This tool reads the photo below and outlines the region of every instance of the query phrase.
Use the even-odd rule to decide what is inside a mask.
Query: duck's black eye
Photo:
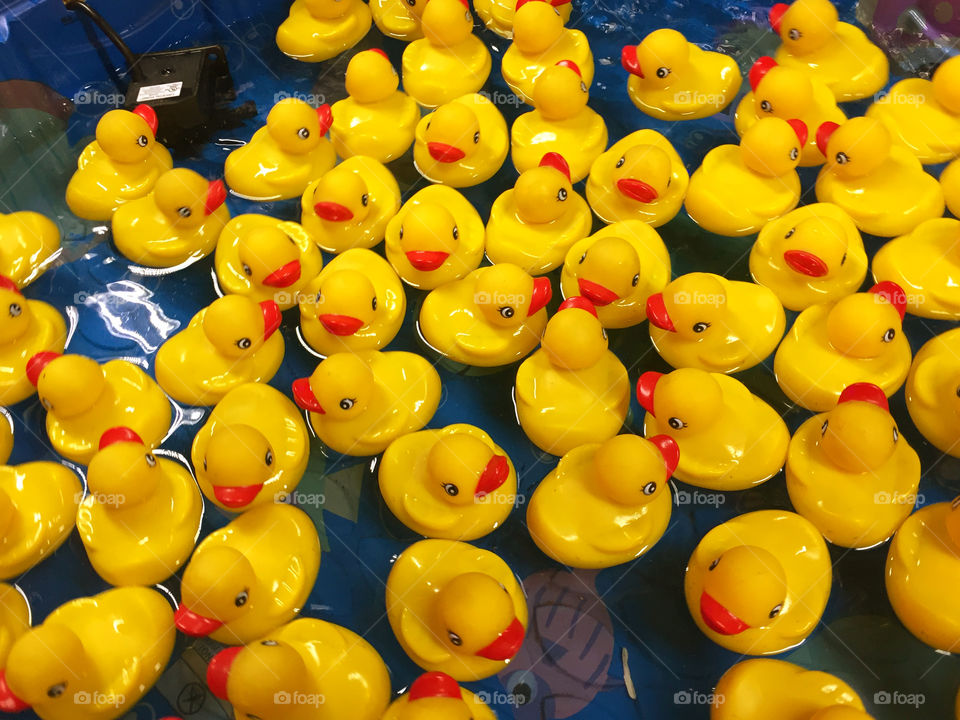
[[[192,213],[191,209],[185,206],[182,206],[177,209],[177,213],[178,213],[180,217],[186,218],[191,217]]]
[[[146,135],[140,135],[137,139],[138,146],[142,147],[146,147],[150,141]]]
[[[769,616],[770,619],[776,618],[780,613],[784,604],[781,603],[777,605],[770,611]]]
[[[845,252],[841,259],[840,264],[841,266],[844,265],[847,259],[847,253]]]
[[[414,7],[416,4],[416,0],[406,0],[408,5],[412,7]]]
[[[355,399],[348,398],[344,398],[339,402],[339,406],[342,410],[347,411],[353,407],[355,403]]]
[[[845,164],[849,162],[849,158],[847,154],[841,151],[836,154],[835,158],[837,164]]]
[[[799,148],[795,147],[790,150],[789,156],[792,161],[796,161],[799,157]]]
[[[454,240],[458,240],[459,238],[459,230],[457,226],[455,224],[452,229],[452,236]]]
[[[564,188],[560,188],[557,193],[557,197],[559,201],[565,201],[568,196],[567,190]]]
[[[204,456],[202,465],[205,472],[206,471],[208,470],[207,458],[205,457]]]
[[[643,493],[648,496],[654,494],[657,488],[657,483],[651,481],[646,484],[643,488]]]
[[[373,310],[376,310],[378,306],[378,302],[376,297],[373,297],[371,302],[371,306]]]
[[[60,682],[49,687],[47,691],[47,696],[50,698],[56,698],[63,694],[67,686],[67,682]]]
[[[703,333],[706,329],[710,327],[710,324],[706,322],[699,322],[695,324],[692,329],[696,333]]]
[[[244,263],[242,265],[242,269],[245,275],[250,276],[252,275],[252,270],[248,264]]]
[[[708,568],[708,571],[712,571],[717,567],[719,563],[721,558],[720,559],[719,557],[714,560],[711,563]]]
[[[789,38],[794,41],[798,40],[803,35],[799,30],[795,28],[791,28],[788,33]]]
[[[366,207],[368,205],[369,201],[369,197],[367,193],[364,193],[361,198],[361,202],[362,206]]]
[[[587,252],[584,252],[581,256],[578,262],[578,264],[582,264],[584,262],[587,255]]]
[[[249,589],[245,589],[236,595],[234,602],[236,607],[240,607],[244,606],[247,602],[249,598]]]
[[[508,319],[512,318],[514,316],[515,312],[514,308],[509,306],[504,306],[499,308],[499,313],[503,318]]]
[[[661,67],[656,70],[656,74],[658,78],[662,79],[667,77],[671,72],[669,68],[665,67]]]
[[[273,647],[274,646],[278,646],[278,642],[275,640],[264,640],[259,643],[263,646]]]
[[[588,88],[585,82],[581,80],[580,85],[581,92],[586,93],[588,92]]]
[[[14,302],[9,305],[9,315],[12,317],[19,317],[22,313],[22,306],[18,303]]]
[[[146,462],[149,467],[155,467],[157,464],[157,460],[155,456],[151,453],[146,453],[145,458]]]
[[[895,444],[899,439],[899,433],[898,429],[895,425],[893,428],[893,438]]]
[[[268,467],[272,465],[274,460],[274,456],[273,455],[272,450],[268,449],[265,455],[265,463]]]
[[[616,163],[615,167],[618,168],[622,167],[625,163],[625,156],[621,156]]]
[[[448,636],[452,644],[458,647],[462,645],[462,640],[459,635],[453,632],[448,630]]]
[[[402,240],[404,232],[403,226],[401,226],[398,233],[398,239],[401,240]]]
[[[478,144],[480,140],[480,134],[479,129],[475,134],[473,140],[475,144]]]
[[[772,107],[771,103],[767,100],[763,100],[760,105],[761,106],[761,110],[768,113],[772,113]]]
[[[672,429],[678,430],[686,427],[686,423],[677,417],[670,417],[668,420],[668,424]]]
[[[960,386],[958,386],[956,393],[957,396],[960,397]]]
[[[795,233],[796,228],[792,228],[784,235],[784,239],[788,239],[794,235]]]
[[[306,139],[310,137],[310,132],[308,128],[302,127],[297,132],[298,136],[302,139]]]
[[[447,495],[454,497],[459,494],[459,490],[458,486],[452,483],[443,483],[443,488]]]
[[[243,350],[249,349],[251,347],[252,343],[251,339],[244,337],[236,341],[237,347]]]
[[[638,272],[637,274],[635,274],[632,280],[632,287],[637,287],[639,283],[640,276]]]
[[[821,428],[821,435],[823,436],[827,430],[828,428],[829,420],[827,419],[822,423]]]
[[[882,339],[884,343],[888,343],[892,341],[896,335],[896,331],[892,328],[888,328],[884,334]]]

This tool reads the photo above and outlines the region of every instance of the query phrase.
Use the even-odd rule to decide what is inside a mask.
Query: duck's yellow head
[[[75,417],[90,409],[101,395],[106,385],[106,379],[99,364],[91,358],[75,354],[63,355],[53,352],[40,352],[31,357],[27,365],[27,377],[37,388],[39,399],[44,408],[62,418]]]
[[[681,337],[687,340],[707,341],[715,335],[710,330],[717,327],[722,336],[726,331],[727,300],[725,288],[718,276],[708,273],[689,273],[674,280],[660,293],[653,294],[648,297],[646,310],[648,318],[653,325],[661,329],[677,333]]]
[[[183,633],[195,637],[206,636],[249,611],[258,600],[255,596],[257,577],[249,561],[238,549],[225,545],[215,545],[194,554],[184,571],[181,586],[181,602],[175,614],[176,627]],[[269,602],[269,598],[261,598],[259,602]]]
[[[826,279],[838,272],[846,264],[848,249],[848,240],[844,227],[833,218],[812,216],[803,219],[794,226],[789,228],[780,242],[780,249],[784,261],[791,270],[807,277]]]
[[[97,501],[109,509],[133,507],[152,497],[159,487],[163,472],[155,455],[147,448],[136,432],[126,427],[114,427],[104,432],[99,441],[99,451],[89,463],[87,479],[89,491]]]
[[[763,117],[748,129],[741,138],[740,149],[744,164],[755,173],[765,177],[780,177],[794,170],[799,163],[802,149],[807,139],[807,128],[803,122],[796,119],[784,120],[778,117]]]
[[[525,633],[524,626],[516,616],[512,598],[503,585],[492,577],[480,572],[468,572],[457,575],[436,592],[432,613],[434,634],[453,654],[474,655],[496,661],[507,661],[516,654],[522,644]]]
[[[154,190],[154,200],[159,210],[164,214],[171,225],[186,229],[198,227],[205,221],[206,217],[218,209],[226,200],[226,189],[222,180],[208,181],[197,173],[187,168],[174,168],[162,174],[157,180]]]
[[[492,325],[504,328],[516,327],[526,322],[526,319],[543,309],[552,297],[552,287],[548,277],[533,278],[518,266],[507,263],[500,263],[483,269],[477,274],[473,299],[474,303],[487,321]]]
[[[555,46],[561,38],[565,29],[562,17],[557,9],[550,2],[539,0],[519,0],[516,4],[516,10],[513,23],[513,42],[524,55],[538,56]]]
[[[533,103],[544,119],[553,121],[566,120],[574,117],[586,108],[589,95],[588,88],[582,78],[579,67],[572,60],[561,60],[555,65],[546,68],[536,79],[532,94]]]
[[[679,450],[675,441],[668,436],[658,435],[648,439],[632,434],[622,434],[609,439],[600,445],[593,458],[593,477],[600,491],[613,502],[628,507],[637,507],[651,502],[663,493],[679,461]]]
[[[265,483],[276,471],[277,458],[269,441],[258,429],[246,424],[218,424],[211,434],[202,461],[203,469],[213,489],[215,498],[223,505],[232,509],[244,508],[254,501]]]
[[[345,86],[348,93],[355,101],[365,104],[380,102],[392,96],[399,86],[399,76],[384,51],[378,48],[374,48],[356,53],[348,63],[345,75]]]
[[[960,553],[960,495],[952,500],[950,510],[945,519],[947,531],[949,536],[955,547],[955,552]]]
[[[636,46],[625,46],[622,51],[621,60],[623,66],[628,72],[641,78],[652,88],[665,89],[671,86],[678,75],[683,76],[689,68],[689,45],[685,37],[676,30],[664,28],[653,31]]]
[[[356,418],[366,410],[375,391],[375,378],[369,364],[353,353],[335,353],[319,363],[310,377],[296,380],[293,385],[293,393],[296,403],[303,409],[324,415],[333,420],[350,420]]]
[[[16,640],[11,647],[5,670],[0,670],[0,712],[16,712],[32,707],[49,717],[73,717],[76,713],[76,693],[88,693],[98,685],[91,687],[89,669],[95,658],[88,654],[81,641],[71,629],[60,623],[48,623],[32,628]]]
[[[452,677],[441,672],[429,672],[418,677],[411,685],[407,697],[408,702],[402,708],[399,716],[401,720],[471,720],[473,716],[470,707],[464,702],[460,687]]]
[[[322,706],[323,699],[316,691],[316,681],[312,680],[301,655],[285,641],[268,637],[244,646],[229,647],[214,655],[207,667],[206,679],[209,689],[216,697],[230,702],[237,717],[253,718],[275,718],[286,715],[283,711],[289,711],[289,704],[282,700],[296,695],[302,705]]]
[[[769,17],[772,28],[780,37],[785,48],[793,55],[807,55],[821,49],[833,38],[838,20],[838,12],[830,0],[796,0],[792,4],[778,3],[771,8]]]
[[[892,281],[876,284],[869,292],[846,296],[836,303],[829,312],[827,319],[827,335],[830,343],[839,353],[856,358],[874,358],[882,355],[901,330],[906,303],[904,291]]]
[[[220,355],[232,358],[243,358],[257,352],[279,327],[282,319],[278,305],[271,299],[258,303],[243,295],[230,294],[217,299],[206,308],[201,323],[203,334]]]
[[[627,240],[614,236],[606,236],[599,239],[581,254],[574,269],[576,274],[579,292],[596,306],[601,307],[629,296],[639,286],[641,267],[640,260],[635,248]]]
[[[7,277],[0,275],[0,345],[11,345],[27,331],[31,324],[32,314],[29,306],[15,283]]]
[[[477,437],[464,433],[451,433],[440,438],[430,449],[427,459],[427,468],[430,481],[429,489],[439,498],[454,505],[469,505],[500,487],[509,476],[510,468],[506,457],[495,453],[491,448]]]
[[[696,368],[682,368],[666,374],[650,371],[643,373],[638,380],[636,391],[639,404],[661,422],[666,423],[677,437],[696,434],[709,429],[722,417],[725,406],[720,385],[710,373]]]
[[[523,222],[533,224],[543,224],[553,222],[565,214],[570,205],[568,201],[573,192],[570,177],[569,167],[563,156],[555,152],[545,153],[537,167],[528,169],[520,175],[514,187],[514,198],[518,215]],[[541,0],[531,0],[542,4],[546,4]]]
[[[304,4],[310,15],[319,20],[333,20],[342,17],[348,13],[356,0],[304,0]]]
[[[814,106],[813,86],[807,74],[794,68],[779,66],[772,57],[764,56],[756,60],[749,73],[749,81],[754,94],[755,114],[760,118],[770,116],[788,119],[802,116],[808,108]]]
[[[955,56],[943,62],[933,74],[932,79],[934,97],[947,111],[955,115],[960,115],[960,56]]]
[[[827,413],[822,425],[819,446],[826,458],[835,466],[848,473],[866,473],[882,467],[892,456],[900,439],[898,428],[889,411],[887,398],[881,388],[873,384],[863,382],[848,385],[841,394],[837,406]]]
[[[579,370],[593,367],[602,359],[608,348],[607,334],[599,320],[593,304],[585,298],[577,296],[566,299],[557,312],[548,322],[541,339],[541,346],[552,364],[560,369]]]
[[[833,705],[819,710],[810,715],[809,720],[873,720],[873,716],[870,715],[865,711],[849,705]]]
[[[889,156],[893,144],[888,130],[877,120],[867,117],[854,117],[841,125],[831,122],[822,123],[817,131],[817,145],[826,158],[826,169],[843,179],[851,179],[865,176],[877,169]]]
[[[289,154],[300,155],[310,152],[317,148],[332,123],[332,114],[329,106],[325,104],[316,109],[298,98],[285,98],[273,106],[267,116],[266,125],[269,134],[280,149]]]
[[[314,312],[327,332],[340,336],[347,336],[370,324],[376,317],[379,305],[376,289],[368,277],[359,271],[348,269],[339,269],[329,274],[320,285],[315,298],[304,298],[303,303],[308,300],[314,304]]]
[[[617,159],[612,172],[611,179],[618,192],[627,199],[641,203],[651,203],[662,197],[672,183],[672,165],[670,157],[663,149],[656,146],[641,144],[628,149]]]
[[[140,104],[133,111],[121,110],[112,110],[103,115],[97,125],[95,133],[97,143],[115,163],[134,163],[146,161],[152,154],[158,125],[156,113],[151,106]]]
[[[473,18],[467,0],[431,0],[422,11],[421,20],[421,27],[424,35],[431,44],[443,48],[454,47],[463,43],[472,35],[473,27]]]
[[[368,217],[370,206],[370,198],[368,186],[361,175],[352,171],[348,166],[340,165],[330,169],[318,182],[313,193],[314,211],[319,218],[332,222],[343,222],[350,221],[361,223]]]
[[[411,206],[405,216],[398,232],[400,247],[410,264],[417,270],[425,272],[436,270],[444,264],[451,254],[455,253],[460,243],[460,232],[456,220],[447,208],[440,204],[431,202],[423,202]]]
[[[481,140],[479,119],[473,110],[462,103],[452,102],[441,106],[430,115],[424,133],[424,139],[429,153],[435,161],[445,163],[454,163],[472,156]]]
[[[242,272],[249,278],[252,283],[274,288],[283,288],[291,286],[299,280],[302,272],[299,248],[291,237],[276,226],[263,226],[252,228],[238,238],[237,251]]]
[[[699,609],[702,621],[713,631],[722,635],[735,635],[753,628],[763,628],[772,624],[780,614],[785,604],[787,588],[786,574],[781,563],[769,550],[756,546],[741,545],[728,549],[713,559],[703,574],[703,585]]]

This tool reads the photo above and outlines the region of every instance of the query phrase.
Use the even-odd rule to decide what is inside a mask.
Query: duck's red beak
[[[198,614],[188,609],[185,605],[181,604],[177,609],[175,613],[175,623],[177,628],[186,635],[193,637],[201,637],[206,636],[218,629],[223,625],[222,621],[206,617]]]
[[[621,64],[626,71],[641,78],[645,77],[642,71],[637,55],[637,45],[628,45],[622,48],[621,59]]]
[[[455,679],[442,672],[435,671],[426,673],[417,678],[411,685],[408,696],[410,702],[422,699],[433,698],[448,698],[460,700],[462,696],[460,688]]]
[[[103,432],[99,440],[98,449],[101,450],[115,443],[122,442],[127,442],[136,443],[142,445],[144,444],[142,439],[135,431],[128,427],[122,426],[117,426],[108,429]]]
[[[821,153],[826,156],[828,143],[830,138],[835,131],[839,128],[839,124],[829,121],[821,124],[817,130],[816,137],[816,145]]]
[[[325,135],[329,130],[333,122],[333,117],[331,107],[326,103],[317,108],[318,121],[319,125],[320,135]]]
[[[19,295],[23,295],[20,289],[13,280],[6,276],[0,275],[0,289],[5,289],[13,292]]]
[[[325,414],[325,411],[320,404],[313,391],[308,378],[299,378],[292,383],[292,390],[295,403],[301,408],[308,411],[320,414]]]
[[[353,212],[345,206],[339,203],[327,201],[321,201],[314,204],[314,210],[318,217],[333,222],[342,222],[350,220],[354,217]]]
[[[26,367],[26,374],[30,382],[36,387],[41,373],[49,363],[63,354],[51,351],[45,351],[34,354],[27,362]]]
[[[646,313],[650,322],[655,326],[664,330],[675,332],[676,329],[665,306],[663,295],[662,293],[655,293],[648,297],[646,305]]]
[[[778,65],[774,58],[767,56],[761,56],[752,66],[748,74],[749,83],[753,91],[756,91],[757,87],[762,79],[770,70]]]
[[[564,310],[573,308],[587,311],[595,317],[598,317],[595,304],[586,297],[577,295],[566,299],[559,305],[558,312]]]
[[[781,25],[782,17],[789,8],[789,5],[785,3],[777,3],[771,7],[768,15],[770,24],[775,33],[779,34]]]
[[[266,300],[259,303],[264,321],[264,340],[269,339],[275,331],[279,328],[282,321],[282,314],[277,303],[272,300]]]
[[[889,413],[889,403],[885,394],[881,388],[873,383],[865,382],[858,382],[849,385],[842,391],[838,400],[838,404],[853,401],[857,401],[871,403]]]
[[[605,306],[619,299],[619,295],[611,290],[600,284],[583,278],[578,278],[578,288],[581,295],[589,300],[596,306]]]
[[[533,315],[547,305],[552,297],[552,286],[548,277],[543,276],[534,278],[534,285],[529,308],[527,313],[528,317]]]
[[[703,592],[700,598],[700,613],[705,624],[713,631],[722,635],[735,635],[751,628],[707,593]]]
[[[506,456],[494,454],[488,462],[483,472],[479,478],[475,492],[475,498],[481,498],[499,488],[506,480],[509,474],[509,466]]]
[[[477,656],[496,661],[503,661],[512,658],[519,650],[523,642],[525,631],[519,620],[515,618],[505,630],[491,643],[477,652]]]
[[[209,181],[205,203],[205,214],[209,215],[216,211],[226,201],[227,193],[225,185],[222,180]]]
[[[654,406],[654,397],[656,385],[663,376],[663,373],[651,371],[647,371],[640,376],[637,383],[636,392],[636,396],[639,403],[645,410],[655,417]]]
[[[900,285],[893,281],[881,281],[870,288],[868,292],[883,298],[892,305],[897,311],[902,322],[904,319],[907,305],[906,300],[906,294]]]
[[[158,129],[158,119],[155,111],[151,106],[144,104],[140,104],[134,108],[132,112],[140,117],[146,122],[155,137]]]
[[[667,481],[671,478],[679,463],[680,453],[678,445],[674,439],[670,436],[660,434],[647,439],[658,448],[664,460]]]
[[[241,508],[247,506],[256,498],[263,486],[263,483],[244,486],[223,486],[213,485],[214,496],[220,503],[229,508]]]
[[[234,646],[222,650],[213,656],[208,666],[206,674],[206,681],[209,689],[218,699],[228,700],[227,686],[230,670],[238,654],[244,650],[244,646]]]
[[[786,250],[783,255],[784,260],[790,268],[797,272],[810,277],[822,277],[826,275],[828,271],[828,266],[823,260],[813,253],[801,250]]]
[[[626,197],[639,202],[648,203],[655,201],[658,197],[657,191],[649,184],[643,181],[632,178],[623,178],[617,181],[617,188],[620,193]]]
[[[438,162],[449,163],[457,162],[465,157],[464,151],[454,146],[445,143],[437,142],[427,142],[428,150],[432,158]]]
[[[0,670],[0,712],[7,713],[16,713],[30,708],[30,705],[24,702],[9,689],[5,676],[5,670]]]
[[[449,256],[449,253],[441,251],[411,251],[406,253],[406,256],[411,265],[417,270],[426,272],[435,270],[442,266]]]
[[[299,280],[302,272],[301,264],[299,260],[293,260],[274,271],[264,278],[262,284],[270,287],[285,288],[291,286]]]
[[[364,325],[363,321],[355,317],[339,314],[321,314],[318,318],[321,323],[329,333],[339,336],[347,336],[352,335]]]

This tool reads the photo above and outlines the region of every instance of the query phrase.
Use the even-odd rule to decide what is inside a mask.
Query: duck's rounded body
[[[369,4],[373,20],[377,27],[385,36],[408,42],[424,37],[421,26],[421,14],[427,0],[381,0],[373,0]]]
[[[0,274],[12,280],[18,287],[23,288],[39,277],[56,258],[61,247],[61,235],[59,227],[51,220],[40,213],[28,211],[20,211],[7,214],[0,213]]]
[[[469,718],[476,720],[496,720],[496,714],[480,697],[467,689],[458,686],[456,680],[442,672],[430,672],[422,675],[413,682],[409,690],[391,703],[381,720],[429,720],[440,717],[461,720]]]
[[[950,212],[956,217],[960,218],[960,159],[954,161],[943,170],[940,177],[941,188],[945,198],[946,205]]]
[[[960,329],[953,329],[932,338],[916,353],[906,381],[905,393],[907,408],[915,426],[929,442],[943,452],[960,458],[960,363],[957,359],[960,355]]]
[[[31,622],[31,610],[24,593],[18,586],[0,582],[0,672],[5,666],[9,652],[14,642],[29,629]]]
[[[369,7],[361,0],[295,0],[290,8],[289,15],[279,26],[276,35],[276,42],[282,52],[292,58],[305,62],[320,62],[333,58],[356,44],[367,34],[373,20]]]

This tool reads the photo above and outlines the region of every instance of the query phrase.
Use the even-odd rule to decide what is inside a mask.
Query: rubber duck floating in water
[[[348,97],[332,105],[333,122],[330,128],[330,138],[338,156],[345,159],[360,155],[371,157],[382,163],[387,163],[402,156],[413,143],[416,124],[420,118],[420,111],[415,100],[399,89],[399,76],[383,50],[375,48],[356,53],[348,63],[345,75],[345,85]]]
[[[176,612],[176,628],[192,637],[206,636],[225,644],[241,644],[255,641],[295,618],[312,590],[319,568],[321,552],[319,538],[313,521],[300,509],[284,503],[267,503],[248,510],[200,542],[184,571],[181,586],[181,603]]]
[[[741,515],[715,527],[702,538],[688,561],[685,577],[685,594],[688,608],[697,626],[710,640],[735,653],[753,655],[778,654],[799,645],[818,625],[830,594],[832,571],[829,551],[818,529],[801,515],[781,510],[762,510]]]
[[[422,304],[419,317],[419,327],[424,339],[435,351],[457,363],[483,367],[506,365],[521,359],[535,348],[547,323],[546,305],[552,297],[552,288],[548,277],[533,278],[515,265],[504,263],[478,269],[462,279],[441,286],[429,293]]]
[[[940,181],[947,207],[954,216],[960,218],[960,159],[952,162],[941,174]]]
[[[821,202],[830,202],[840,206],[852,217],[861,231],[883,237],[893,237],[908,233],[923,221],[942,216],[944,211],[944,193],[934,177],[925,172],[919,160],[907,149],[893,143],[890,134],[880,121],[867,117],[856,117],[839,126],[832,123],[821,125],[817,132],[817,142],[827,159],[816,180],[816,197]]]
[[[149,195],[125,203],[114,213],[111,224],[113,239],[119,251],[130,261],[150,267],[168,268],[195,261],[207,256],[215,249],[220,234],[231,215],[225,203],[226,189],[221,180],[208,181],[197,173],[186,168],[176,168],[161,174]]]
[[[647,413],[644,419],[644,434],[648,436],[667,435],[678,444],[680,462],[673,473],[679,480],[695,486],[723,491],[748,489],[767,481],[780,471],[786,459],[790,433],[779,413],[734,378],[693,368],[682,368],[667,374],[649,371],[642,374],[637,383],[637,399]]]
[[[269,382],[279,368],[284,356],[283,336],[277,332],[282,319],[278,305],[272,299],[257,303],[244,295],[227,295],[216,300],[193,317],[186,328],[169,339],[157,351],[155,359],[155,373],[160,386],[176,401],[190,405],[211,405],[221,400],[228,391],[246,382]]]
[[[112,720],[129,712],[154,685],[166,667],[173,650],[176,634],[173,624],[173,612],[166,597],[152,588],[121,586],[93,596],[74,599],[55,609],[42,623],[26,631],[12,645],[5,670],[0,672],[0,705],[5,713],[30,709],[44,720]]]
[[[385,36],[409,42],[423,37],[421,22],[422,12],[428,0],[373,0],[369,4],[375,25]]]
[[[785,329],[785,314],[782,306],[772,291],[765,287],[746,282],[732,281],[711,273],[689,273],[670,282],[661,293],[655,293],[648,298],[646,311],[650,322],[650,335],[654,345],[663,358],[675,368],[692,367],[712,372],[732,373],[752,367],[767,358],[778,345]]]
[[[98,452],[90,462],[87,475],[88,494],[81,503],[77,515],[77,528],[90,562],[97,574],[112,585],[153,585],[166,579],[185,563],[196,543],[203,512],[203,501],[195,481],[187,468],[173,460],[154,454],[130,428],[119,427],[108,430],[100,439]]]
[[[794,209],[799,202],[801,190],[800,181],[796,171],[802,149],[807,141],[807,127],[802,121],[794,119],[788,121],[775,117],[766,117],[757,121],[744,133],[739,145],[722,145],[711,150],[691,177],[685,200],[685,207],[691,218],[706,230],[724,236],[739,237],[756,233],[768,222]]]
[[[441,391],[440,377],[433,366],[421,356],[407,352],[366,351],[361,353],[336,353],[319,363],[312,374],[293,382],[293,396],[299,407],[310,412],[310,423],[315,433],[325,444],[338,453],[355,456],[366,456],[381,453],[396,437],[422,429],[430,420],[438,407]]]
[[[486,228],[486,254],[494,264],[505,262],[516,264],[530,274],[537,275],[549,272],[560,266],[571,246],[588,235],[592,226],[592,217],[586,201],[572,189],[569,168],[565,159],[556,152],[544,154],[538,166],[522,172],[513,188],[502,193],[493,203]]]
[[[150,106],[141,104],[132,111],[119,109],[109,111],[101,117],[96,128],[96,139],[85,147],[77,162],[78,168],[69,181],[66,191],[66,202],[73,213],[82,219],[107,222],[122,204],[148,195],[161,174],[171,169],[173,165],[169,151],[155,139],[157,124],[156,112]]]
[[[668,486],[679,456],[676,442],[663,435],[647,439],[624,433],[599,443],[585,443],[565,453],[558,466],[539,483],[529,502],[526,517],[531,536],[544,553],[564,565],[579,568],[604,568],[630,561],[643,555],[659,541],[668,526],[672,507],[672,495]]]
[[[359,720],[380,720],[390,700],[390,676],[387,668],[377,652],[366,640],[344,627],[315,618],[299,618],[244,646],[227,648],[214,655],[206,670],[207,685],[215,696],[232,704],[235,718],[273,717],[281,703],[283,717],[292,720],[310,720],[317,717],[352,718]],[[289,697],[293,702],[282,703]]]
[[[41,404],[47,412],[46,427],[52,447],[64,457],[86,465],[97,451],[100,438],[110,428],[121,426],[129,427],[140,437],[148,448],[156,447],[169,431],[171,420],[171,405],[163,390],[139,367],[127,361],[116,359],[101,365],[91,358],[82,355],[45,352],[33,356],[28,363],[27,372],[30,379],[36,386]]]
[[[793,118],[799,119],[811,130],[818,128],[825,122],[844,123],[848,117],[839,108],[831,90],[819,80],[808,72],[797,68],[781,66],[772,57],[763,56],[756,61],[749,72],[748,76],[752,91],[745,95],[736,109],[734,126],[741,136],[760,119],[766,117],[777,117],[788,121]],[[802,149],[799,165],[803,167],[817,166],[825,163],[825,157],[817,145],[815,133],[810,132]]]
[[[479,94],[468,94],[447,103],[421,118],[416,128],[413,156],[416,168],[427,180],[457,188],[473,186],[488,180],[500,169],[509,151],[509,136],[503,115],[491,101]]]
[[[309,184],[301,197],[301,222],[321,249],[330,253],[340,253],[353,247],[370,248],[382,242],[387,224],[400,208],[400,189],[392,173],[380,161],[370,157],[358,155],[343,161]]]
[[[409,199],[389,222],[386,229],[385,248],[387,259],[402,280],[413,288],[431,290],[446,283],[460,279],[477,268],[483,259],[485,232],[482,219],[471,203],[458,191],[443,185],[432,185],[418,191]]]
[[[537,78],[533,91],[533,103],[535,109],[518,117],[511,127],[511,156],[515,167],[520,174],[538,165],[544,154],[554,152],[562,155],[569,165],[571,182],[576,183],[586,177],[594,160],[606,149],[608,138],[607,127],[602,117],[587,106],[588,86],[582,77],[580,68],[571,60],[562,60],[543,71]]]
[[[456,680],[442,672],[428,672],[417,678],[410,686],[409,690],[391,703],[381,720],[429,720],[442,717],[448,720],[496,720],[496,716],[492,709],[476,694],[458,685]]]
[[[444,672],[459,681],[478,680],[492,676],[504,669],[522,645],[528,622],[527,604],[522,587],[508,565],[494,553],[458,541],[431,539],[418,542],[406,549],[394,562],[387,580],[386,601],[388,619],[397,639],[411,660],[426,670]]]
[[[723,110],[736,96],[742,81],[736,62],[730,57],[721,53],[702,50],[675,30],[665,28],[652,31],[637,45],[624,46],[620,62],[630,75],[627,86],[629,97],[640,110],[650,116],[665,120],[687,120],[708,117]]]
[[[290,8],[289,15],[277,28],[276,41],[279,49],[288,56],[304,62],[320,62],[333,58],[357,44],[367,33],[372,23],[372,15],[367,5],[360,0],[295,0]]]
[[[911,349],[902,328],[906,302],[903,290],[893,282],[883,282],[872,287],[869,292],[849,295],[836,302],[812,306],[799,315],[778,349],[774,361],[774,369],[777,381],[784,393],[794,402],[810,410],[821,412],[834,408],[845,387],[856,382],[865,381],[878,385],[889,398],[905,382],[911,363]]]
[[[861,236],[854,222],[843,209],[830,203],[812,203],[798,208],[764,225],[750,252],[749,267],[754,281],[771,289],[787,309],[800,311],[819,303],[835,301],[858,290],[866,276],[868,261]]]
[[[533,104],[533,89],[537,79],[545,69],[565,59],[573,62],[580,70],[583,82],[588,86],[592,83],[594,75],[594,60],[586,34],[578,30],[565,28],[565,22],[560,9],[548,1],[534,0],[518,0],[513,21],[512,43],[504,53],[501,64],[503,79],[512,91],[525,103]],[[570,3],[566,1],[565,6],[569,9]]]
[[[676,216],[682,206],[689,182],[689,176],[681,158],[667,138],[653,130],[641,129],[623,138],[593,161],[586,186],[587,198],[591,208],[602,221],[609,223],[625,220],[641,220],[655,227],[661,226]]]
[[[808,73],[829,87],[837,101],[850,101],[873,95],[886,85],[889,75],[889,63],[883,51],[868,40],[864,32],[853,25],[839,21],[836,8],[827,0],[796,0],[792,4],[778,3],[771,8],[769,17],[772,28],[780,37],[782,43],[776,52],[775,59],[781,65],[802,70]]]
[[[225,159],[224,176],[232,192],[247,200],[270,201],[292,198],[302,194],[311,180],[319,177],[334,166],[336,158],[332,144],[325,137],[332,123],[332,114],[328,105],[322,105],[316,109],[298,98],[285,98],[273,106],[267,116],[265,125],[256,131],[249,142],[233,151]]]
[[[492,66],[491,55],[485,44],[473,33],[473,20],[468,0],[430,0],[422,11],[421,27],[424,37],[409,43],[402,55],[402,81],[406,92],[425,108],[436,108],[462,96],[478,92],[486,82]]]
[[[253,213],[238,216],[230,220],[221,232],[217,245],[214,261],[219,287],[226,293],[246,296],[255,302],[274,300],[281,311],[295,306],[299,294],[322,269],[322,256],[312,236],[301,224]]]
[[[566,254],[561,277],[561,287],[564,297],[584,296],[594,304],[598,317],[605,328],[621,328],[633,326],[647,319],[646,305],[649,295],[662,291],[670,279],[671,269],[670,258],[666,247],[659,235],[649,224],[636,220],[626,220],[611,224],[587,238],[574,244]]]
[[[0,672],[4,669],[11,645],[31,627],[31,610],[24,592],[20,587],[0,582]]]
[[[916,353],[906,381],[905,393],[907,408],[915,426],[927,440],[941,451],[955,457],[960,457],[960,363],[960,329],[951,329],[931,339]]]
[[[425,430],[404,435],[393,441],[385,451],[379,465],[378,475],[380,491],[391,512],[406,526],[424,536],[468,541],[485,536],[500,526],[513,510],[517,489],[517,478],[514,466],[504,451],[486,432],[472,425],[456,424],[437,430]]]
[[[504,38],[511,39],[515,36],[514,26],[518,2],[516,3],[511,0],[475,0],[474,9],[487,29]],[[548,0],[548,2],[557,12],[563,25],[569,22],[573,4],[568,0]]]
[[[369,249],[353,248],[340,253],[307,286],[299,301],[301,333],[307,344],[318,353],[325,356],[336,352],[374,350],[386,346],[396,335],[400,328],[406,309],[406,299],[401,281],[387,261]]]
[[[39,213],[28,211],[0,213],[0,274],[12,280],[19,288],[26,287],[44,272],[59,254],[61,243],[61,234],[57,225],[47,217]]]

